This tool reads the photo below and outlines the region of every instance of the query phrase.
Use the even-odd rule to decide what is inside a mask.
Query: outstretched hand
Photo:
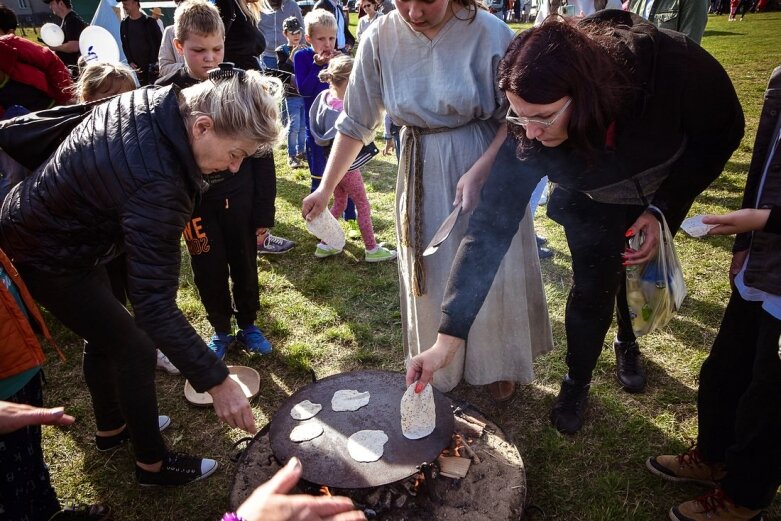
[[[302,467],[298,459],[294,457],[268,481],[256,489],[237,510],[236,514],[245,521],[356,521],[367,520],[362,512],[355,510],[352,501],[346,497],[330,496],[316,497],[305,495],[286,495],[297,483],[301,475]]]
[[[257,433],[257,426],[249,403],[240,385],[228,376],[224,381],[208,390],[212,397],[215,411],[218,417],[223,421],[232,427],[241,429],[251,434]]]
[[[76,418],[64,413],[64,407],[58,407],[49,409],[36,407],[31,405],[4,401],[0,401],[0,434],[7,434],[31,425],[57,425],[61,426],[73,424]]]
[[[650,211],[644,211],[626,233],[626,237],[628,238],[640,233],[643,233],[643,242],[638,250],[626,249],[623,256],[625,266],[643,264],[653,257],[656,253],[659,245],[660,235],[660,230],[659,221]]]
[[[702,220],[703,224],[717,225],[708,231],[708,235],[729,235],[761,230],[765,227],[770,214],[770,209],[756,209],[747,208],[721,215],[705,215]]]

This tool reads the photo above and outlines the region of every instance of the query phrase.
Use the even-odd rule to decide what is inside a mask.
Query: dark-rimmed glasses
[[[551,118],[547,120],[518,116],[513,111],[512,106],[509,107],[506,117],[507,122],[525,127],[530,123],[547,128],[551,127],[570,105],[573,98],[569,98],[562,108],[557,111]]]

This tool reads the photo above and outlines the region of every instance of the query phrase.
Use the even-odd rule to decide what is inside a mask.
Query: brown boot
[[[513,396],[516,389],[516,382],[510,381],[498,381],[487,385],[490,394],[493,400],[498,403],[509,401]]]
[[[694,500],[688,501],[670,509],[669,516],[672,521],[762,521],[762,510],[752,510],[737,505],[729,499],[721,488],[717,488],[709,493]]]
[[[667,480],[675,482],[692,482],[708,486],[715,486],[717,482],[724,478],[726,472],[723,464],[713,464],[705,462],[702,458],[697,448],[694,447],[682,455],[664,455],[648,458],[645,465],[654,474]]]

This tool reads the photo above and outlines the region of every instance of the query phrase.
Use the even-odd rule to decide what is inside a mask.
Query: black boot
[[[574,434],[580,430],[584,422],[585,413],[588,403],[588,396],[590,384],[582,384],[578,383],[566,376],[561,385],[561,389],[556,401],[551,411],[551,421],[554,427],[560,432],[564,434]]]
[[[616,375],[617,379],[625,391],[632,393],[640,393],[645,389],[646,383],[646,377],[642,364],[638,345],[636,341],[628,342],[614,341],[614,348],[616,359]]]

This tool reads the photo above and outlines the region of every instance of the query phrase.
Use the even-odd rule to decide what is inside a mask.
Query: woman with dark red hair
[[[511,138],[503,145],[453,265],[443,304],[438,338],[433,347],[414,358],[407,373],[408,381],[428,382],[433,372],[447,365],[467,334],[522,217],[533,188],[544,174],[556,185],[548,203],[548,215],[563,226],[572,258],[573,280],[567,303],[565,318],[568,371],[550,416],[553,424],[560,432],[571,434],[582,428],[592,375],[617,306],[618,333],[614,344],[619,384],[629,392],[642,392],[646,382],[626,302],[624,266],[643,263],[653,255],[659,245],[659,227],[650,205],[663,212],[672,231],[676,231],[695,198],[718,176],[743,136],[744,116],[728,74],[712,56],[679,33],[660,29],[630,13],[608,9],[575,23],[552,19],[515,37],[498,67],[498,83],[509,99],[508,126]],[[625,238],[642,233],[646,242],[636,251],[625,249]]]

